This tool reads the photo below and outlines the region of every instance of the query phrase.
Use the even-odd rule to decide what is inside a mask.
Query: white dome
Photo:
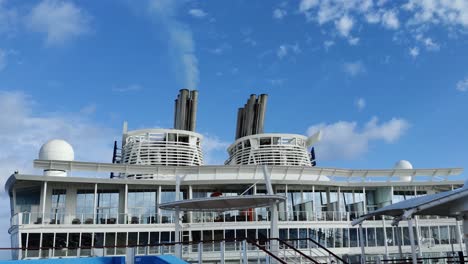
[[[74,151],[72,147],[69,143],[64,140],[60,139],[52,139],[45,143],[41,148],[39,152],[39,159],[42,160],[52,160],[73,161],[74,159]]]
[[[399,161],[395,164],[394,169],[413,169],[413,167],[411,163],[409,161],[405,160],[401,160]]]

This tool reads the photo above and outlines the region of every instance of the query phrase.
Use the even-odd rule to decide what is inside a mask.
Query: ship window
[[[261,138],[260,141],[260,145],[271,145],[271,138]]]
[[[65,211],[66,195],[66,190],[64,189],[53,189],[52,191],[51,204],[51,212],[50,219],[51,219],[50,223],[53,224],[58,224],[63,223]]]
[[[266,229],[258,229],[258,240],[262,243],[266,242],[266,241],[268,238],[268,230]]]
[[[178,142],[189,143],[189,136],[187,135],[179,135],[178,140]]]
[[[457,243],[457,237],[456,228],[458,228],[458,226],[451,225],[450,227],[449,225],[450,235],[450,244],[454,244]]]
[[[154,245],[159,243],[159,232],[151,232],[150,235],[150,245]]]
[[[128,235],[128,246],[133,246],[137,245],[138,237],[138,233],[136,232],[129,232]]]
[[[103,250],[105,250],[107,255],[114,255],[115,253],[115,242],[116,238],[115,233],[106,233],[105,242],[105,246],[107,247]]]
[[[345,228],[342,229],[343,235],[343,247],[349,247],[349,229]]]
[[[292,228],[290,229],[289,230],[289,239],[297,239],[298,237],[298,230],[296,228]]]
[[[22,190],[18,189],[16,191],[16,209],[15,207],[16,212],[31,212],[36,213],[39,211],[40,197],[40,188],[39,186],[35,188],[21,189]]]
[[[42,257],[48,257],[49,255],[49,250],[51,253],[53,249],[54,235],[53,233],[43,233],[42,236]]]
[[[248,148],[252,146],[251,145],[250,140],[245,140],[244,143],[244,148]]]
[[[94,236],[94,247],[103,247],[104,245],[104,233],[95,233]]]
[[[94,212],[93,214],[94,206],[94,190],[78,190],[77,192],[76,207],[76,218],[72,221],[77,224],[83,223],[81,224],[91,224],[93,221]]]
[[[67,233],[56,233],[55,238],[55,245],[54,256],[59,257],[64,256],[66,255],[67,239]]]
[[[375,229],[373,228],[366,228],[367,234],[367,245],[368,247],[372,247],[376,246],[375,239]]]
[[[350,243],[350,247],[357,247],[358,245],[358,235],[357,228],[351,228],[350,230],[349,228]]]
[[[68,256],[76,256],[77,254],[77,249],[79,246],[80,233],[70,233],[68,239]]]
[[[440,238],[439,233],[438,226],[432,226],[430,227],[431,233],[431,235],[436,245],[440,244]]]
[[[334,230],[333,228],[334,236],[334,246],[335,248],[339,248],[342,247],[342,237],[343,239],[342,229],[340,228],[335,228]]]
[[[154,190],[132,190],[128,192],[128,213],[132,223],[143,223],[145,224],[156,223],[157,197],[157,192]]]
[[[116,244],[117,248],[116,249],[116,254],[121,255],[121,254],[125,254],[126,250],[127,240],[127,233],[119,232],[121,233],[117,233],[117,239]]]
[[[239,241],[240,241],[246,238],[245,229],[237,229],[236,232],[236,240]]]
[[[234,230],[232,229],[227,229],[229,230],[224,230],[224,237],[226,240],[226,242],[230,241],[234,241],[235,239],[234,234]]]
[[[118,217],[119,201],[119,194],[118,190],[99,190],[98,194],[97,217],[98,224],[115,224]]]
[[[142,245],[147,246],[149,241],[149,239],[148,232],[140,232],[139,235],[139,241],[138,245]],[[141,254],[145,254],[146,248],[147,247],[139,247],[138,249],[138,253]]]
[[[168,141],[171,142],[175,142],[176,140],[177,134],[171,133],[169,133],[168,136]]]
[[[36,233],[30,233],[28,239],[28,257],[38,257],[40,244],[40,235],[42,234]]]
[[[170,232],[161,232],[161,243],[166,243],[170,242]]]
[[[388,246],[394,246],[396,245],[395,240],[395,238],[393,236],[393,228],[391,227],[387,227],[386,230],[387,240],[386,242]]]
[[[384,235],[384,229],[379,227],[377,228],[376,229],[376,234],[377,246],[385,246]]]
[[[81,236],[81,255],[89,255],[91,254],[92,240],[92,234],[90,233],[82,233]]]

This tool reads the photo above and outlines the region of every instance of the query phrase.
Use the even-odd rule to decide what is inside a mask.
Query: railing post
[[[225,243],[226,242],[222,241],[220,243],[220,260],[221,264],[224,264],[225,262]]]
[[[203,251],[203,246],[202,242],[199,242],[198,245],[198,264],[202,264],[203,262],[203,257],[202,259]]]
[[[248,264],[247,247],[247,242],[248,241],[244,240],[242,242],[242,263],[244,264]]]

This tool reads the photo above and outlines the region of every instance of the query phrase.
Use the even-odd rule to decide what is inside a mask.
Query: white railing
[[[104,224],[170,224],[174,223],[174,214],[171,212],[156,214],[75,214],[54,213],[56,214],[47,213],[44,215],[41,213],[34,213],[24,212],[13,215],[10,220],[10,226],[23,225],[36,225],[40,224],[49,225],[58,225],[67,224],[71,225]],[[256,222],[270,222],[270,214],[267,212],[249,211],[219,212],[188,212],[182,215],[182,223],[200,224],[203,223],[220,223],[237,222],[241,223]],[[279,222],[318,222],[322,221],[341,222],[349,222],[361,215],[361,212],[341,212],[335,211],[315,212],[301,211],[289,212],[279,211]],[[447,220],[450,218],[438,216],[420,216],[419,220],[425,220],[442,219]],[[380,221],[378,220],[393,220],[388,216],[379,216],[368,220]]]

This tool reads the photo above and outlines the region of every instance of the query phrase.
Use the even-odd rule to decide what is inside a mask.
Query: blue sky
[[[465,167],[468,163],[467,145],[468,79],[468,1],[414,0],[390,1],[377,0],[227,1],[170,1],[164,0],[144,1],[0,0],[0,140],[1,144],[0,165],[2,184],[13,171],[32,172],[31,164],[42,144],[50,138],[64,138],[74,146],[78,160],[110,161],[113,139],[119,139],[123,121],[128,120],[130,129],[153,127],[172,127],[174,99],[180,88],[197,88],[200,92],[197,131],[205,136],[204,147],[207,163],[222,163],[226,157],[225,149],[234,139],[237,108],[242,105],[250,94],[269,93],[265,131],[310,134],[319,129],[324,132],[323,140],[317,146],[318,166],[356,168],[390,168],[398,159],[408,159],[416,167]],[[6,231],[8,219],[7,197],[3,192],[0,228]],[[7,236],[1,235],[0,243],[8,244]]]

